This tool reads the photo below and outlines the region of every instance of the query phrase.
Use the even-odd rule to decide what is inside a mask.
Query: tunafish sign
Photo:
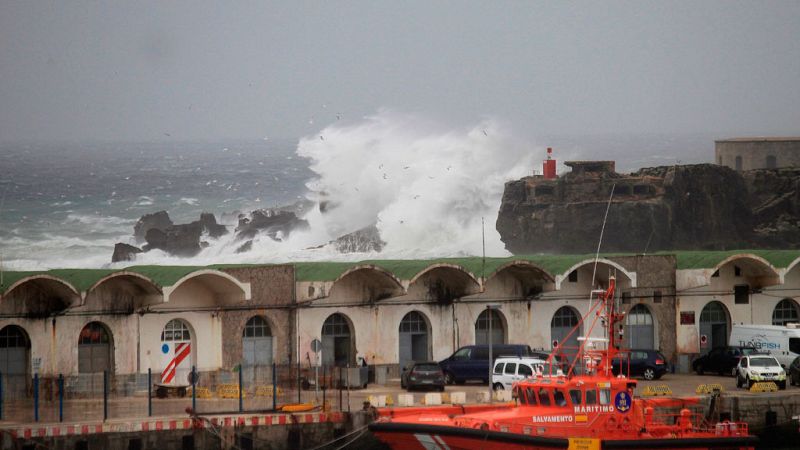
[[[615,411],[614,405],[590,405],[586,406],[574,406],[574,413],[608,413]]]
[[[570,423],[574,420],[573,416],[567,415],[561,415],[557,416],[532,416],[532,422],[539,423]]]

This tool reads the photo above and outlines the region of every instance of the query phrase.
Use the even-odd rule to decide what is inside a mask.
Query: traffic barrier
[[[656,385],[646,386],[642,391],[641,395],[646,396],[657,396],[661,395],[666,396],[670,396],[673,394],[670,387],[662,384],[663,385]]]
[[[196,387],[195,392],[195,397],[198,398],[208,399],[212,397],[210,389],[206,387]],[[192,396],[192,389],[191,387],[187,389],[187,394],[188,396]]]
[[[456,405],[461,405],[466,404],[466,393],[464,392],[453,392],[449,394],[450,399],[450,403]]]
[[[217,386],[216,394],[218,398],[239,399],[239,386],[236,384],[221,384]],[[246,392],[241,393],[243,398],[246,397]]]
[[[441,400],[443,404],[447,404],[451,403],[450,398],[450,393],[444,392],[443,392],[439,395],[441,395]]]
[[[414,405],[414,399],[413,394],[399,394],[398,397],[398,406],[403,406],[405,407]]]
[[[756,382],[751,385],[749,391],[752,392],[777,392],[778,388],[777,384],[773,382]]]
[[[393,406],[394,404],[393,398],[392,395],[386,395],[386,406]]]
[[[385,407],[386,405],[386,395],[369,395],[367,399],[371,406],[378,407]]]
[[[721,393],[725,391],[722,385],[718,383],[711,383],[709,384],[704,384],[698,385],[695,391],[697,395],[707,394],[711,394],[715,391],[719,391]]]
[[[508,390],[497,390],[494,395],[495,399],[496,400],[502,402],[508,402],[512,401],[512,391]]]
[[[258,397],[273,397],[273,386],[269,385],[260,385],[256,387],[255,396]],[[282,387],[277,387],[277,395],[282,396],[284,393]],[[237,396],[238,398],[238,393]]]
[[[479,391],[477,392],[476,393],[476,402],[479,403],[488,403],[490,399],[490,395],[489,392],[485,391]]]
[[[426,393],[422,400],[422,404],[427,406],[436,405],[442,405],[442,395],[439,393]]]

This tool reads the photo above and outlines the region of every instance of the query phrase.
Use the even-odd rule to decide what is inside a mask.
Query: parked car
[[[514,382],[523,380],[537,373],[545,373],[545,367],[546,361],[539,358],[529,357],[501,357],[496,359],[492,376],[492,386],[494,390],[511,389]]]
[[[664,355],[660,351],[649,349],[632,349],[626,354],[621,354],[612,361],[612,370],[613,374],[626,373],[631,377],[640,376],[647,380],[654,380],[660,378],[669,371],[669,365]]]
[[[452,355],[439,363],[444,373],[447,384],[457,383],[462,384],[468,380],[479,380],[487,384],[489,383],[489,345],[470,345],[461,348]],[[530,356],[532,352],[530,346],[518,344],[499,344],[492,346],[492,360],[504,356]]]
[[[765,355],[742,356],[736,368],[737,387],[744,387],[749,389],[753,382],[768,381],[772,381],[776,383],[779,389],[786,389],[786,372],[778,361],[774,356]]]
[[[736,375],[736,367],[741,357],[760,353],[755,347],[749,346],[721,346],[714,348],[707,353],[695,359],[692,364],[692,369],[699,375],[708,372],[716,373],[720,375]]]
[[[793,360],[793,362],[789,365],[788,370],[787,376],[791,385],[800,385],[800,356],[799,356]]]
[[[553,355],[554,363],[554,367],[556,371],[560,369],[562,373],[566,374],[569,368],[569,363],[567,359],[564,355],[558,354]],[[530,356],[538,358],[547,361],[551,354],[551,352],[540,350],[534,350]]]
[[[445,389],[444,374],[438,363],[434,361],[428,361],[426,362],[411,362],[405,366],[401,375],[401,388],[411,391],[415,389],[434,389],[443,392]]]
[[[729,342],[732,344],[754,347],[763,353],[767,353],[775,357],[783,366],[788,367],[794,359],[800,355],[800,329],[797,324],[789,324],[785,326],[769,325],[734,325],[731,334]]]

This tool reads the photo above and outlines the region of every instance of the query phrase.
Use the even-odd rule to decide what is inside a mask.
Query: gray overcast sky
[[[530,134],[661,133],[800,134],[800,1],[627,2],[340,2],[149,2],[17,1],[0,0],[0,140],[163,139],[166,133],[177,139],[296,137],[313,132],[335,120],[336,112],[351,121],[382,108],[424,114],[455,123],[472,123],[486,117],[497,117]]]

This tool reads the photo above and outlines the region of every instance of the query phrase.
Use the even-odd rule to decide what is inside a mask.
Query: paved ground
[[[753,393],[735,387],[735,379],[731,377],[666,374],[662,379],[654,381],[638,380],[639,386],[637,392],[641,393],[646,386],[667,385],[675,396],[693,396],[698,385],[714,383],[721,384],[727,395],[755,396],[764,394]],[[395,379],[384,386],[370,385],[365,389],[345,391],[329,390],[325,393],[325,399],[332,409],[345,411],[361,409],[368,396],[373,395],[391,395],[396,402],[398,394],[406,392],[399,388],[399,380]],[[103,419],[103,406],[101,398],[88,400],[70,400],[65,402],[63,414],[65,422],[95,421]],[[110,399],[108,409],[108,419],[141,418],[148,416],[148,404],[146,396]],[[30,423],[34,422],[33,401],[6,401],[3,405],[3,419],[0,424],[11,425]],[[193,404],[191,398],[152,399],[152,417],[186,417],[185,409]],[[197,399],[196,410],[201,413],[235,413],[239,411],[239,403],[237,399]],[[272,398],[268,397],[244,398],[243,405],[243,412],[263,412],[272,409]],[[57,422],[59,417],[58,402],[41,402],[39,410],[40,422]],[[488,390],[487,386],[469,383],[464,385],[454,385],[445,387],[447,392],[465,391],[469,403],[476,401],[476,392]],[[323,391],[300,391],[300,401],[321,404],[323,400]],[[289,391],[278,397],[278,405],[298,402],[297,391]],[[785,394],[800,395],[800,388],[788,386]],[[415,401],[419,402],[424,393],[414,392]]]

